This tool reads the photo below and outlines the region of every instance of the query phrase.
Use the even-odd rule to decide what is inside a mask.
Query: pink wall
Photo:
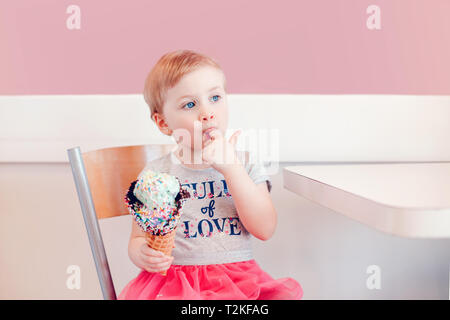
[[[220,1],[202,0],[178,1],[38,0],[11,0],[0,2],[0,94],[106,94],[141,93],[146,74],[163,53],[180,48],[194,49],[212,56],[222,64],[227,76],[230,93],[301,93],[330,94],[341,93],[450,94],[450,0],[336,0]],[[76,3],[81,9],[81,30],[69,30],[66,26],[66,7]],[[366,9],[371,3],[381,7],[381,30],[369,30],[366,26]]]

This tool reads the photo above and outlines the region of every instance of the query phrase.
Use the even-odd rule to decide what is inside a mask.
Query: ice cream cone
[[[146,241],[148,246],[153,249],[161,252],[168,256],[170,256],[173,248],[175,240],[176,228],[175,229],[164,235],[154,235],[148,232],[146,232]],[[165,276],[167,273],[167,271],[163,271],[159,273]]]
[[[143,171],[136,180],[132,182],[125,197],[125,202],[129,211],[134,217],[136,221],[145,233],[146,242],[149,247],[153,249],[161,252],[170,257],[174,246],[176,230],[178,224],[183,210],[183,206],[186,200],[191,197],[188,191],[182,187],[178,178],[167,173],[154,171],[149,169]],[[159,273],[166,275],[166,271]]]

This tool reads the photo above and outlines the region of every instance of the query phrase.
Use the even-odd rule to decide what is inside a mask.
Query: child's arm
[[[255,184],[246,171],[242,164],[236,166],[232,166],[225,170],[223,172],[229,190],[232,195],[240,220],[246,229],[254,236],[261,240],[268,240],[273,234],[275,230],[277,222],[277,214],[268,191],[266,183]]]
[[[254,236],[262,240],[268,240],[273,234],[275,230],[277,221],[277,215],[265,183],[256,185],[247,173],[245,168],[239,160],[235,151],[237,140],[242,130],[236,131],[227,142],[220,130],[216,129],[209,132],[210,140],[204,142],[202,153],[202,159],[224,175],[228,188],[232,195],[240,220],[246,229]]]
[[[174,258],[163,254],[162,252],[153,249],[148,246],[145,240],[145,234],[142,230],[133,218],[132,225],[132,230],[129,242],[128,249],[128,254],[130,259],[136,266],[149,272],[159,272],[167,270],[170,266]]]

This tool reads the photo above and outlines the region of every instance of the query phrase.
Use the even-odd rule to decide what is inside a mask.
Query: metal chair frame
[[[103,296],[105,300],[116,300],[117,298],[101,233],[98,220],[106,218],[128,214],[123,200],[127,187],[149,160],[161,156],[166,152],[170,152],[173,145],[168,144],[164,145],[151,145],[129,146],[101,149],[92,151],[82,154],[79,146],[67,150],[75,184],[93,257]],[[113,166],[104,165],[108,162],[113,162]]]

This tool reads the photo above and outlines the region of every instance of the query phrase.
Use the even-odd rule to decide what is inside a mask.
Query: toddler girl
[[[151,110],[151,117],[162,133],[174,137],[177,143],[175,148],[166,155],[149,162],[143,170],[150,169],[175,175],[192,196],[185,202],[180,222],[177,228],[172,258],[148,247],[143,232],[134,220],[128,249],[130,260],[143,271],[120,292],[119,299],[301,299],[303,292],[301,286],[294,279],[286,278],[275,280],[260,268],[253,258],[250,241],[251,234],[260,240],[268,240],[276,228],[276,213],[269,193],[272,187],[270,178],[260,163],[250,163],[249,152],[234,150],[240,131],[234,133],[227,142],[225,135],[228,123],[228,110],[225,76],[217,62],[206,56],[190,50],[180,50],[163,55],[146,78],[144,97]],[[162,270],[167,270],[167,276],[159,274]]]

